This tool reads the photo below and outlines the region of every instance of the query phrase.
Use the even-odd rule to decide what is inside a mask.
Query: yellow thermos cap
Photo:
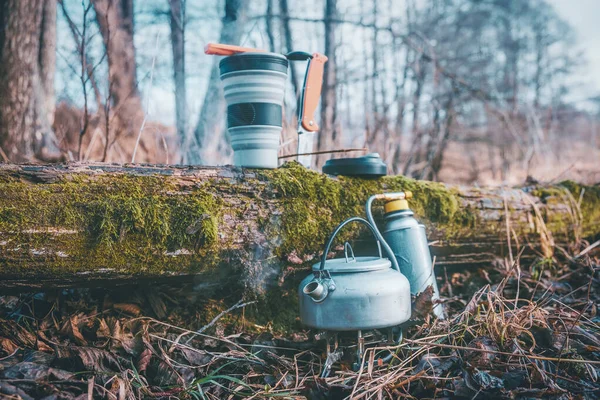
[[[408,199],[412,198],[412,194],[410,191],[406,191],[405,194],[405,198],[403,199],[393,200],[386,203],[385,202],[384,209],[385,213],[389,213],[391,212],[403,210],[407,210],[409,209],[409,205],[407,199]]]

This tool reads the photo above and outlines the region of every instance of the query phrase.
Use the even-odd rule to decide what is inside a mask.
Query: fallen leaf
[[[185,347],[178,348],[184,357],[191,365],[196,366],[203,366],[209,363],[213,358],[213,356],[202,350],[193,349]]]
[[[148,366],[149,365],[153,354],[151,349],[147,348],[145,348],[140,355],[136,365],[138,372],[143,373],[147,370]]]
[[[183,384],[183,380],[180,376],[170,365],[163,361],[158,359],[151,363],[148,369],[148,374],[150,377],[152,383],[157,386],[166,386],[179,385]]]
[[[494,340],[487,336],[483,336],[474,339],[470,342],[467,347],[484,350],[485,351],[465,350],[465,354],[464,359],[471,365],[478,368],[489,368],[496,358],[496,353],[499,349]]]
[[[0,381],[0,394],[8,396],[12,396],[8,398],[15,398],[25,400],[33,400],[34,398],[30,396],[21,389],[7,382]]]
[[[107,322],[104,318],[103,318],[99,320],[99,326],[97,330],[96,334],[99,339],[110,339],[111,335],[111,332]]]
[[[18,349],[18,346],[11,340],[7,338],[1,337],[0,340],[0,347],[2,350],[2,352],[6,355],[12,354],[14,351]]]
[[[479,386],[478,390],[495,390],[504,388],[504,383],[502,379],[492,375],[488,372],[484,371],[476,371],[472,376],[474,382]]]
[[[73,374],[64,370],[52,368],[45,365],[29,362],[21,362],[10,367],[0,372],[0,377],[7,379],[23,379],[39,381],[40,380],[68,380],[73,378]]]
[[[141,315],[142,311],[139,305],[131,303],[115,303],[114,305],[113,303],[113,308],[117,310],[128,314],[134,316],[138,317],[137,316]]]
[[[432,312],[433,306],[432,297],[434,293],[433,286],[431,285],[424,290],[420,293],[416,295],[415,299],[412,306],[412,318],[415,319],[424,318]]]
[[[167,315],[167,308],[164,302],[160,296],[156,291],[152,290],[145,290],[144,292],[153,311],[156,316],[160,319],[164,319]]]
[[[61,367],[73,370],[84,370],[98,372],[120,372],[122,369],[122,365],[128,362],[121,357],[108,351],[92,347],[74,346],[56,346],[56,358],[55,363]]]
[[[52,350],[52,354],[45,352],[33,350],[24,350],[23,357],[22,361],[26,362],[30,362],[47,366],[50,366],[55,359],[54,350]]]
[[[20,347],[24,347],[33,348],[36,346],[37,338],[32,332],[21,326],[13,320],[6,320],[0,319],[0,336],[5,337],[10,339],[14,342]]]
[[[73,341],[79,345],[83,346],[87,345],[87,341],[84,338],[79,328],[80,321],[79,320],[79,315],[73,315],[67,320],[66,320],[61,329],[60,333],[64,335],[69,336]]]
[[[441,358],[434,354],[425,354],[420,360],[415,370],[415,373],[426,371],[428,375],[435,377],[441,377],[445,376],[448,371],[457,364],[458,360],[456,356],[445,357]]]

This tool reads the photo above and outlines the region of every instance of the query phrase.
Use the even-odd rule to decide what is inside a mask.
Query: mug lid
[[[260,52],[253,53],[250,52],[237,54],[223,58],[219,63],[220,73],[222,75],[229,73],[250,70],[264,70],[280,72],[287,74],[288,64],[288,60],[284,55],[276,53]]]

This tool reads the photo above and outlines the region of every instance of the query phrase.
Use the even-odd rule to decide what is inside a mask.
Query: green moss
[[[466,208],[462,208],[457,192],[439,183],[419,181],[400,176],[372,180],[344,177],[334,179],[304,168],[297,163],[288,163],[276,170],[262,171],[261,175],[268,181],[280,198],[282,204],[279,216],[265,220],[264,230],[275,229],[283,238],[277,254],[282,255],[295,251],[299,254],[305,254],[320,248],[335,226],[351,216],[365,216],[365,203],[369,196],[379,193],[395,191],[412,191],[414,196],[410,203],[411,209],[415,212],[416,216],[424,222],[437,222],[443,225],[448,238],[475,225],[476,221],[475,214]],[[346,233],[341,235],[340,241],[355,236],[356,229],[349,229]]]
[[[223,263],[218,258],[231,249],[227,243],[219,243],[219,228],[226,212],[243,221],[246,210],[256,201],[248,193],[249,183],[253,191],[268,185],[264,193],[254,193],[265,201],[274,193],[278,200],[275,212],[261,215],[259,228],[271,242],[269,248],[273,256],[281,258],[295,251],[298,255],[317,254],[334,227],[342,221],[352,216],[365,214],[364,203],[371,194],[389,191],[410,190],[415,194],[410,206],[423,222],[440,222],[449,237],[476,222],[469,210],[461,208],[457,193],[440,184],[418,181],[402,177],[387,177],[376,181],[341,177],[337,180],[306,169],[294,162],[275,170],[258,171],[255,180],[229,183],[228,190],[242,205],[228,209],[226,201],[212,193],[222,181],[202,183],[198,186],[181,188],[169,176],[151,176],[67,174],[55,183],[35,184],[19,181],[8,173],[0,174],[0,190],[4,195],[0,200],[0,232],[12,232],[10,238],[25,249],[36,250],[57,247],[69,255],[63,259],[47,254],[56,268],[71,270],[81,268],[86,271],[115,266],[132,273],[141,272],[163,273],[167,265],[170,272],[193,271]],[[184,249],[193,253],[175,266],[170,261],[168,253]],[[78,232],[70,235],[43,234],[44,227],[54,227]],[[341,236],[340,241],[356,237],[358,229],[349,227]],[[17,269],[33,268],[30,260],[21,260]],[[245,226],[233,227],[243,234]],[[178,195],[180,190],[185,190],[185,195]],[[381,214],[381,203],[376,213]]]
[[[582,233],[584,236],[588,236],[597,234],[597,228],[600,223],[600,186],[581,185],[572,181],[563,181],[560,185],[570,191],[577,202],[581,201],[580,207],[583,220],[581,221],[582,225]]]
[[[220,219],[222,215],[222,201],[200,186],[182,196],[166,194],[176,192],[175,188],[166,177],[137,177],[121,175],[94,178],[83,175],[70,175],[67,180],[48,184],[31,184],[23,182],[0,180],[0,191],[4,194],[0,199],[0,231],[13,232],[12,239],[25,250],[41,252],[49,248],[60,248],[66,256],[57,256],[48,251],[47,258],[53,260],[49,264],[62,271],[84,267],[87,272],[106,267],[118,267],[129,273],[144,272],[158,273],[184,271],[195,271],[216,264],[215,257],[206,257],[211,253],[215,253]],[[169,262],[170,252],[182,249],[189,251],[192,255],[177,265]],[[36,264],[24,258],[11,272],[22,273]],[[50,232],[43,234],[46,227],[78,231],[74,234],[63,235]],[[60,271],[49,271],[47,266],[43,266],[42,273],[51,273]],[[164,265],[169,265],[169,271],[164,271]],[[40,253],[35,257],[39,264]]]
[[[409,203],[417,218],[445,238],[468,238],[471,233],[485,229],[492,233],[505,228],[502,221],[481,223],[477,213],[465,206],[458,191],[438,183],[419,181],[400,176],[369,180],[345,177],[333,178],[308,170],[293,162],[275,170],[259,170],[240,179],[195,182],[195,186],[178,184],[179,180],[166,176],[97,175],[75,174],[65,175],[55,183],[25,183],[6,173],[0,173],[0,241],[11,243],[0,246],[0,267],[5,275],[32,276],[101,270],[108,267],[127,274],[143,273],[149,275],[203,272],[220,281],[234,280],[236,295],[244,288],[254,290],[257,285],[273,284],[277,273],[265,274],[270,271],[286,270],[286,256],[295,251],[299,256],[318,255],[325,241],[337,224],[350,217],[365,215],[364,205],[368,197],[377,193],[411,190],[413,197]],[[260,298],[254,318],[260,325],[271,321],[276,328],[284,330],[297,324],[296,278],[287,278],[283,287],[269,287]],[[540,189],[535,193],[551,204],[564,205],[567,188],[577,201],[582,192],[583,233],[594,233],[600,221],[600,189],[564,181],[560,186]],[[235,240],[237,235],[255,234],[268,239],[268,243],[255,243],[257,248],[241,248]],[[551,229],[570,229],[569,213],[548,216],[547,223]],[[359,227],[349,227],[340,235],[339,242],[358,237]],[[240,224],[248,211],[258,215],[259,226]],[[49,227],[77,232],[66,234],[43,231]],[[374,216],[381,218],[383,205],[377,201]],[[61,249],[67,256],[43,252],[51,248]],[[16,260],[11,249],[18,246],[21,250]],[[175,258],[171,255],[184,249],[186,254]]]
[[[583,185],[570,181],[564,181],[555,186],[536,188],[533,192],[534,195],[539,197],[545,204],[561,207],[567,204],[571,204],[574,209],[578,207],[572,203],[574,202],[578,205],[580,201],[581,221],[577,221],[570,216],[569,213],[545,213],[546,224],[551,231],[558,232],[568,235],[575,231],[579,235],[586,237],[594,236],[598,234],[598,225],[600,225],[600,186],[595,186]],[[569,201],[567,190],[572,196],[572,201]]]

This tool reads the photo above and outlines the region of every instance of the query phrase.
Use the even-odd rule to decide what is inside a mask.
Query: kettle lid
[[[391,263],[389,259],[372,256],[360,256],[362,257],[337,258],[326,260],[324,269],[329,271],[331,273],[343,273],[366,272],[386,269],[391,268]],[[321,262],[313,264],[312,271],[318,271],[321,266]]]

